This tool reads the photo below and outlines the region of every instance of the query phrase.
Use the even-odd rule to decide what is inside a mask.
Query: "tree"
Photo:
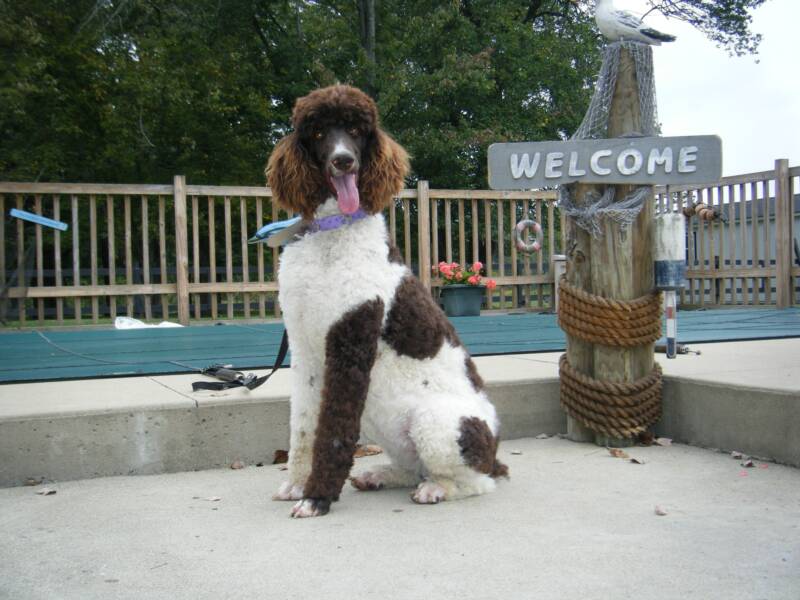
[[[225,0],[0,0],[0,180],[164,182],[180,172],[196,183],[263,185],[263,166],[273,145],[288,129],[293,100],[316,87],[340,81],[368,89],[378,101],[386,127],[413,155],[414,177],[425,178],[438,187],[485,187],[485,148],[494,141],[565,138],[579,125],[598,73],[600,44],[589,0],[394,0]],[[654,9],[690,22],[735,52],[754,51],[759,37],[750,31],[749,11],[764,0],[651,0]]]

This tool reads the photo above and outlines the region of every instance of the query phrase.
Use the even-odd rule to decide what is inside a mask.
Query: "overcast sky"
[[[667,20],[652,12],[647,19],[648,24],[679,37],[676,42],[654,48],[659,116],[663,135],[718,134],[723,140],[723,175],[732,175],[773,169],[775,158],[788,158],[792,167],[800,164],[800,68],[798,64],[800,41],[797,26],[800,21],[800,0],[769,0],[753,13],[753,30],[764,35],[758,56],[732,57],[690,26],[675,20]],[[644,0],[615,0],[616,7],[632,9],[642,13],[646,7]]]

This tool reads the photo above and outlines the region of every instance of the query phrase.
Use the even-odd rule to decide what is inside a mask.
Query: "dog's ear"
[[[267,163],[266,172],[268,184],[271,189],[274,200],[283,208],[290,212],[300,212],[305,219],[312,218],[314,211],[320,202],[325,189],[325,182],[322,174],[311,159],[301,144],[298,134],[294,132],[281,139],[275,147]]]
[[[378,127],[375,132],[366,161],[359,174],[359,187],[362,207],[371,215],[382,211],[403,188],[405,178],[409,170],[409,161],[407,151]]]

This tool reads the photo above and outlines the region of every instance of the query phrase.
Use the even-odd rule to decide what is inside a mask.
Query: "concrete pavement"
[[[39,497],[36,486],[0,489],[0,598],[66,600],[167,598],[171,600],[249,598],[287,599],[488,599],[575,598],[608,599],[797,600],[800,596],[800,470],[769,463],[746,469],[728,455],[683,445],[626,449],[629,454],[645,461],[642,466],[611,457],[604,448],[554,438],[516,440],[502,443],[499,455],[511,467],[511,481],[501,481],[495,494],[432,506],[414,506],[405,489],[360,493],[348,487],[328,517],[294,521],[288,517],[291,504],[267,500],[284,476],[277,466],[131,477],[109,477],[52,484],[57,494]],[[377,456],[356,460],[356,470],[385,460]],[[668,513],[657,517],[656,504]]]

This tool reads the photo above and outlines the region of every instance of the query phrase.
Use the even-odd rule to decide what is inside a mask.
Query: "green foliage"
[[[600,43],[587,2],[567,0],[468,0],[441,2],[427,0],[380,2],[369,0],[0,0],[0,180],[164,183],[180,172],[192,183],[261,185],[264,181],[263,166],[273,145],[287,130],[293,100],[316,87],[340,81],[370,90],[379,102],[385,126],[413,154],[414,178],[430,179],[432,187],[486,187],[485,154],[489,143],[513,140],[554,139],[569,135],[580,122],[597,72]],[[656,2],[665,13],[683,10],[682,16],[737,52],[752,49],[757,40],[749,31],[746,8],[758,6],[763,0]],[[374,48],[366,24],[371,13],[375,15]]]

